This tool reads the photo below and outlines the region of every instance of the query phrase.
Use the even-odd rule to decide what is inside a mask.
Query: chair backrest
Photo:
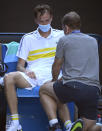
[[[0,43],[3,43],[1,44],[2,46],[2,50],[1,48],[2,54],[2,59],[4,62],[5,55],[7,50],[7,46],[4,44],[7,43],[7,44],[13,41],[18,42],[20,42],[21,37],[26,33],[0,33]],[[10,61],[12,62],[8,62],[6,63],[8,67],[8,71],[7,72],[15,71],[16,70],[17,62],[18,61]],[[15,55],[16,55],[16,54],[15,53]]]
[[[0,43],[8,43],[12,41],[20,42],[21,37],[26,33],[0,33]]]

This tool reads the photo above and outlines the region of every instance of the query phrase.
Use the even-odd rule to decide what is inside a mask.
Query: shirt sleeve
[[[27,60],[27,59],[29,52],[29,39],[25,36],[23,36],[20,42],[20,44],[18,48],[18,50],[16,56],[18,56],[18,57],[23,59],[26,60]]]
[[[61,39],[60,39],[57,45],[56,51],[56,55],[54,55],[58,58],[63,58],[64,54],[64,51],[63,46],[64,48],[63,44],[63,40]]]

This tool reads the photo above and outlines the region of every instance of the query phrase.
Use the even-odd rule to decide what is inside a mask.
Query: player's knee
[[[44,86],[42,85],[39,90],[39,95],[42,96],[44,92]]]
[[[13,82],[14,80],[14,75],[13,74],[15,73],[7,73],[9,74],[5,74],[4,79],[4,84],[6,84],[6,85]]]
[[[5,74],[4,78],[4,82],[7,83],[10,81],[11,77],[12,76],[8,73],[9,74]]]

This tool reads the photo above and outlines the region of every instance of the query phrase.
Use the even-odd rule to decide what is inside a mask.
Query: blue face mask
[[[43,32],[48,32],[50,30],[51,26],[50,24],[45,25],[41,25],[39,24],[38,28]]]

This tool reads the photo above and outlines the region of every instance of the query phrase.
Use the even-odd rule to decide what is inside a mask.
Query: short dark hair
[[[62,24],[63,26],[67,25],[72,29],[80,29],[81,25],[81,23],[80,16],[74,11],[72,11],[64,15],[63,19],[62,20]]]
[[[34,9],[34,18],[36,19],[39,12],[41,16],[42,15],[47,11],[48,12],[49,12],[50,15],[54,15],[53,14],[52,10],[50,6],[46,4],[41,4],[37,5]]]

